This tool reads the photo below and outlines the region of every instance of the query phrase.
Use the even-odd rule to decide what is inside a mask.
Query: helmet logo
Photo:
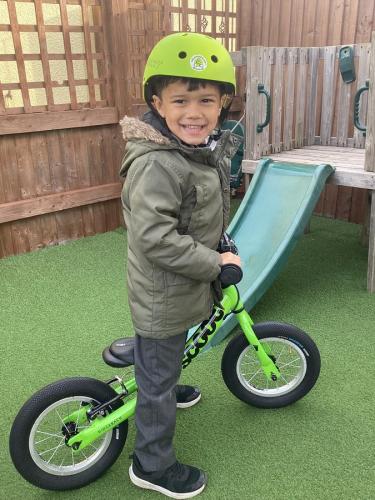
[[[207,61],[204,56],[200,55],[195,55],[191,57],[190,62],[191,68],[196,71],[202,71],[206,69],[207,67]]]

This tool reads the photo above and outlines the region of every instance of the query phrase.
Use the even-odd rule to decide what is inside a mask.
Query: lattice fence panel
[[[0,114],[17,114],[50,111],[58,111],[108,107],[113,105],[112,95],[109,77],[107,45],[103,30],[103,0],[0,0]]]
[[[170,28],[171,32],[185,31],[200,32],[206,33],[216,38],[224,44],[228,50],[233,51],[237,50],[236,41],[237,43],[237,0],[171,0],[169,9],[170,15]]]

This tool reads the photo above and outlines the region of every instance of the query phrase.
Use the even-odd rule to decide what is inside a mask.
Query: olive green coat
[[[216,279],[220,271],[219,256],[216,250],[220,238],[228,223],[230,196],[229,188],[230,160],[240,145],[240,138],[227,131],[223,131],[212,151],[209,147],[187,147],[172,135],[166,136],[159,120],[151,119],[151,124],[126,116],[120,123],[127,142],[120,175],[126,178],[122,193],[123,212],[128,234],[128,263],[127,270],[129,303],[135,332],[142,336],[162,339],[178,334],[207,318],[213,306],[213,296],[210,283]]]

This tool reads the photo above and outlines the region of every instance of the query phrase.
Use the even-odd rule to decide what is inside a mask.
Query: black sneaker
[[[201,393],[199,388],[186,385],[176,385],[176,394],[177,408],[187,408],[192,406],[199,402],[201,398]]]
[[[171,466],[165,470],[154,472],[147,472],[143,470],[137,457],[134,453],[133,458],[133,462],[129,469],[129,475],[132,483],[141,488],[153,490],[161,493],[169,497],[177,499],[184,499],[191,498],[201,493],[205,486],[207,481],[207,475],[201,470],[194,467],[182,464],[177,461]]]

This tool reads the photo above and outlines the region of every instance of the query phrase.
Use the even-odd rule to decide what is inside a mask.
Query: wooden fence
[[[124,144],[117,122],[125,113],[138,115],[142,111],[141,84],[144,62],[153,44],[167,33],[182,29],[206,32],[219,38],[230,48],[235,48],[238,35],[236,28],[238,17],[235,0],[173,0],[169,2],[158,0],[131,1],[125,0],[9,0],[0,2],[0,257],[21,253],[81,237],[111,230],[122,224],[119,197],[121,186],[118,175]]]
[[[123,150],[123,143],[117,122],[126,113],[138,116],[143,110],[141,95],[141,80],[144,63],[153,44],[165,34],[182,29],[208,33],[217,37],[232,51],[248,45],[294,45],[298,46],[369,42],[375,16],[375,0],[317,0],[309,3],[304,0],[8,0],[0,2],[0,257],[24,252],[118,227],[122,222],[118,198],[121,186],[117,176]],[[363,194],[354,189],[349,192],[341,188],[335,193],[324,194],[326,202],[320,213],[362,223],[365,204]],[[243,95],[245,75],[239,71],[239,96]],[[238,98],[234,110],[241,109]],[[318,69],[322,72],[320,59]]]
[[[240,5],[243,12],[241,17],[247,19],[248,30],[242,32],[240,46],[302,47],[317,46],[323,46],[370,43],[371,35],[375,28],[375,0],[248,0]]]

